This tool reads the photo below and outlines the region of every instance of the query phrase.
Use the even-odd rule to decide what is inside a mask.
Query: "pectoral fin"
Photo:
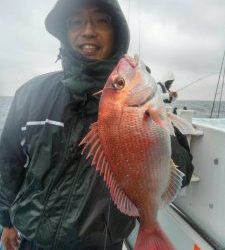
[[[203,133],[202,131],[195,129],[191,123],[180,117],[170,112],[167,112],[167,116],[169,120],[174,126],[178,128],[180,132],[184,135],[202,135]]]
[[[184,175],[181,171],[177,169],[177,167],[171,159],[170,164],[171,170],[171,174],[169,184],[167,189],[162,196],[162,201],[164,206],[165,205],[171,203],[175,199],[181,188],[182,184],[182,182]]]

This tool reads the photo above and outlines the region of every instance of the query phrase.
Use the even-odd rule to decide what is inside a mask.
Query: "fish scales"
[[[101,131],[101,140],[103,145],[112,145],[112,147],[108,148],[109,152],[105,151],[108,159],[111,166],[116,169],[115,174],[118,181],[123,185],[125,179],[130,178],[129,182],[131,186],[123,187],[129,189],[128,192],[130,197],[134,190],[136,194],[136,189],[140,187],[139,193],[143,192],[143,190],[150,189],[159,189],[155,185],[150,186],[152,182],[150,181],[143,182],[144,175],[150,176],[148,179],[158,180],[157,175],[160,175],[158,166],[150,168],[148,167],[149,163],[154,164],[154,155],[157,155],[158,149],[163,146],[157,146],[160,144],[156,143],[159,140],[149,131],[150,135],[146,135],[146,128],[143,126],[142,121],[134,112],[130,113],[129,116],[125,112],[124,110],[122,119],[119,119],[118,124],[115,120],[115,118],[113,114],[113,122],[107,127],[103,125]],[[126,117],[131,117],[134,122],[133,126],[130,126]],[[124,168],[125,163],[123,159],[128,159],[129,164],[129,168],[127,168],[127,164]],[[138,187],[134,189],[133,181],[131,181],[135,179],[136,186]],[[108,130],[112,131],[109,137],[108,134]],[[111,148],[116,148],[116,151],[111,151]],[[155,146],[155,150],[153,150],[153,143]],[[146,148],[151,148],[151,150],[146,150]],[[118,155],[118,151],[123,153]],[[146,200],[148,198],[144,197],[142,198]],[[151,179],[150,175],[153,175]],[[136,199],[133,196],[132,199]],[[109,113],[112,114],[114,113],[112,112]],[[102,126],[99,124],[100,128]],[[120,129],[118,130],[118,126]]]
[[[175,164],[171,161],[170,134],[170,125],[165,108],[154,80],[141,63],[135,58],[124,56],[120,61],[111,74],[102,92],[99,108],[98,121],[91,126],[91,130],[80,144],[85,144],[85,150],[90,147],[89,155],[93,156],[92,163],[103,177],[110,191],[113,200],[119,209],[123,212],[131,216],[140,216],[140,228],[135,246],[135,250],[153,250],[162,249],[173,250],[174,248],[161,229],[157,221],[157,214],[160,204],[165,203],[169,203],[175,196],[181,186],[183,175],[176,168]]]

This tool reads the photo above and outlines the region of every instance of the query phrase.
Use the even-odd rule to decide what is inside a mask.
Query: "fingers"
[[[15,228],[11,227],[13,228],[4,228],[2,234],[1,240],[4,248],[4,250],[18,250],[18,249],[20,245],[21,240]]]
[[[1,243],[3,243],[4,250],[18,250],[20,243],[15,241],[11,241],[9,240]]]
[[[169,95],[172,97],[177,97],[177,92],[173,91],[174,92],[170,92]]]

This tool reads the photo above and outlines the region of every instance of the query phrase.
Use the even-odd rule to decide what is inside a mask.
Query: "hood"
[[[62,65],[64,70],[65,76],[64,84],[81,93],[91,90],[94,91],[103,87],[109,75],[121,57],[126,54],[129,46],[130,37],[129,36],[129,31],[127,23],[123,13],[117,1],[107,0],[58,0],[57,2],[46,18],[45,23],[47,31],[55,37],[61,42],[61,53]],[[75,9],[78,4],[87,2],[95,4],[101,7],[109,13],[112,18],[112,22],[115,34],[115,48],[114,53],[108,60],[98,60],[88,59],[70,49],[67,42],[66,27],[66,21],[67,19]]]
[[[48,32],[52,34],[55,37],[66,47],[67,42],[66,35],[66,20],[76,8],[77,4],[88,2],[86,3],[91,3],[102,6],[110,15],[112,17],[112,21],[115,32],[117,51],[122,55],[126,53],[128,49],[130,37],[129,36],[129,31],[127,23],[123,13],[117,1],[107,0],[58,0],[58,1],[48,15],[45,21],[45,25]]]
[[[161,81],[160,82],[165,85],[166,82],[169,81],[174,81],[175,79],[174,74],[171,72],[170,71],[166,72],[163,76],[162,74]]]

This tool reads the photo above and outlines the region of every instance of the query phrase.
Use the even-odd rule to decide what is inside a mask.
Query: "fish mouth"
[[[138,66],[139,62],[139,57],[136,53],[134,56],[135,57],[132,57],[127,54],[125,54],[124,57],[125,60],[134,68]]]
[[[142,60],[141,61],[138,55],[136,55],[133,57],[131,57],[127,55],[123,56],[127,62],[137,71],[136,78],[137,76],[137,81],[139,81],[130,92],[129,98],[127,103],[129,107],[141,107],[145,105],[153,99],[157,92],[157,85],[153,77],[147,72],[146,67]]]

